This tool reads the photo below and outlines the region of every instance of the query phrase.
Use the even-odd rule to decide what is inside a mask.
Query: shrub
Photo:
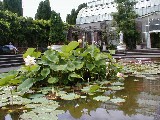
[[[97,47],[93,45],[89,45],[85,48],[79,48],[79,43],[75,41],[71,41],[68,45],[63,45],[60,51],[49,49],[42,54],[39,52],[35,52],[35,48],[29,48],[23,56],[24,60],[25,60],[26,64],[16,71],[11,71],[8,73],[4,73],[0,75],[0,85],[13,84],[20,84],[17,88],[17,89],[25,92],[26,91],[31,87],[34,85],[38,86],[49,85],[57,85],[73,85],[78,82],[80,83],[85,82],[97,80],[102,80],[111,78],[115,78],[117,74],[120,70],[119,66],[109,53],[102,53]]]

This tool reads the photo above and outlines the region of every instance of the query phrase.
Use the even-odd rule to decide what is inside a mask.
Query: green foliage
[[[18,47],[37,47],[37,45],[40,46],[46,47],[48,43],[50,27],[49,21],[43,20],[34,20],[31,18],[18,17],[17,14],[15,14],[9,11],[0,11],[0,37],[0,44],[3,45],[7,44],[10,42],[17,44]]]
[[[12,80],[18,80],[22,82],[18,87],[18,90],[25,91],[26,91],[35,84],[36,85],[41,85],[39,86],[53,84],[59,84],[57,85],[63,84],[67,85],[68,84],[74,84],[78,82],[78,83],[91,81],[100,80],[106,79],[108,75],[115,77],[116,74],[118,70],[120,70],[119,66],[115,63],[111,55],[107,53],[101,53],[99,49],[95,46],[91,45],[86,47],[87,48],[78,48],[79,44],[78,42],[74,41],[73,41],[67,45],[64,45],[61,50],[62,51],[58,51],[50,49],[46,51],[45,51],[43,55],[42,56],[40,52],[35,52],[35,48],[29,48],[23,56],[25,59],[29,54],[29,56],[37,58],[41,55],[41,59],[36,62],[38,64],[27,66],[23,66],[17,71],[12,74],[12,73],[4,75],[0,75],[0,81],[2,81],[1,85],[9,84],[11,79]],[[96,91],[100,87],[97,85],[95,85],[90,88],[90,92],[92,92]],[[106,64],[106,60],[108,60],[110,64]],[[42,81],[44,82],[39,82]]]
[[[27,49],[27,51],[23,54],[23,58],[25,58],[29,55],[30,56],[34,56],[32,57],[39,58],[41,56],[41,52],[35,52],[35,48],[31,48]]]
[[[51,18],[50,25],[51,25],[50,30],[49,40],[51,43],[55,43],[59,44],[64,42],[65,41],[64,26],[64,25],[61,19],[60,14],[59,14],[54,11],[53,10],[51,14]]]
[[[49,20],[51,16],[51,9],[49,0],[44,0],[46,1],[41,1],[39,4],[36,15],[35,14],[35,19],[38,19]]]
[[[22,2],[22,0],[3,0],[3,9],[6,10],[10,11],[14,13],[17,13],[18,16],[23,16]]]
[[[3,10],[3,3],[4,2],[0,1],[0,10]]]
[[[79,12],[82,8],[87,7],[87,5],[88,4],[84,3],[79,5],[77,10],[73,9],[72,8],[71,14],[67,14],[66,21],[68,23],[72,25],[75,25],[76,23],[76,19]]]
[[[134,6],[136,3],[135,1],[125,0],[116,0],[116,3],[119,5],[117,6],[118,12],[117,12],[113,14],[113,18],[116,22],[118,26],[118,32],[121,31],[124,33],[124,41],[126,44],[129,50],[130,49],[134,49],[136,46],[136,41],[140,39],[140,37],[139,33],[136,29],[136,21],[135,21],[138,16],[135,12],[134,10]]]

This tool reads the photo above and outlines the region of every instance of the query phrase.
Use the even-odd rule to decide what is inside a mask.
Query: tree
[[[66,21],[68,23],[72,25],[75,25],[76,23],[76,19],[78,14],[81,9],[87,6],[87,5],[88,4],[84,3],[79,5],[77,10],[73,9],[72,8],[71,14],[67,14]]]
[[[10,42],[11,42],[17,45],[15,46],[22,47],[36,47],[38,46],[43,47],[47,47],[48,43],[50,27],[50,21],[42,20],[32,20],[34,19],[30,17],[26,18],[22,16],[17,16],[17,14],[11,12],[6,10],[7,11],[1,11],[0,9],[0,45],[4,45],[9,43]]]
[[[46,1],[41,1],[39,4],[36,15],[35,14],[35,19],[38,19],[49,20],[51,16],[51,9],[49,0],[44,0]]]
[[[4,2],[0,1],[0,10],[3,10],[3,3]]]
[[[22,0],[3,0],[3,6],[4,10],[6,10],[10,11],[14,13],[17,13],[18,16],[23,16],[23,11],[22,4]]]
[[[60,14],[59,14],[54,11],[52,11],[50,25],[51,23],[50,30],[50,34],[49,41],[52,43],[61,43],[65,41],[65,36],[64,31],[65,33],[64,29],[64,25],[60,16]]]
[[[134,49],[136,46],[136,40],[139,40],[140,34],[136,29],[136,21],[135,21],[138,16],[135,12],[134,10],[134,6],[136,3],[135,1],[125,0],[118,0],[114,1],[116,2],[118,6],[117,7],[118,12],[114,13],[113,14],[113,20],[115,20],[118,26],[118,30],[116,31],[122,31],[124,35],[124,42],[125,42],[127,47],[129,48],[127,49]]]

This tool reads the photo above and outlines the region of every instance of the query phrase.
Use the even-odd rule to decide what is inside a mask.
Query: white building
[[[160,0],[136,0],[137,2],[137,3],[134,7],[136,12],[139,16],[137,19],[138,26],[141,32],[142,32],[142,36],[143,40],[142,41],[146,43],[146,47],[149,48],[160,48]],[[117,11],[116,6],[117,8],[116,2],[115,4],[114,0],[93,0],[89,2],[88,2],[86,8],[81,9],[78,15],[76,20],[76,24],[82,28],[88,30],[100,30],[103,28],[103,24],[106,23],[108,24],[113,18],[111,15],[112,13]]]

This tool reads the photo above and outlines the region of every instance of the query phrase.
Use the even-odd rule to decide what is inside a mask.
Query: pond
[[[151,63],[143,65],[138,64],[135,69],[135,64],[129,63],[130,69],[126,72],[126,76],[124,82],[117,82],[108,84],[106,89],[104,85],[102,88],[105,91],[98,91],[94,94],[87,94],[85,93],[81,94],[81,98],[76,99],[72,100],[65,100],[59,99],[55,100],[51,100],[47,103],[42,94],[36,95],[39,97],[31,96],[28,97],[33,98],[32,101],[28,101],[28,99],[24,98],[23,99],[16,97],[12,95],[12,91],[5,88],[5,93],[1,88],[0,99],[1,97],[0,107],[1,105],[0,112],[0,120],[16,120],[20,119],[25,120],[36,120],[34,119],[43,120],[101,120],[160,120],[160,69],[159,62]],[[95,96],[108,96],[110,100],[100,100],[102,99],[97,100]],[[117,89],[117,87],[112,88],[111,84],[119,87],[121,89]],[[6,102],[10,102],[10,105],[3,104]],[[74,88],[74,93],[78,93],[79,89],[76,91]],[[42,105],[37,104],[41,101],[43,101]],[[33,113],[27,115],[28,112]],[[138,60],[138,62],[144,62],[139,60]],[[40,107],[42,109],[36,109]],[[11,103],[16,104],[15,106]],[[37,118],[35,117],[37,114]],[[45,113],[42,112],[45,111]],[[129,68],[124,68],[127,69]]]
[[[125,81],[124,89],[116,92],[115,94],[114,92],[114,97],[125,97],[125,102],[123,103],[118,103],[120,104],[109,102],[98,102],[91,99],[82,100],[82,99],[75,101],[65,102],[59,103],[62,104],[61,109],[65,110],[65,113],[59,115],[59,120],[65,120],[63,119],[69,120],[73,120],[77,119],[84,120],[154,120],[159,120],[160,118],[158,109],[160,104],[160,92],[159,94],[160,88],[160,82],[158,78],[156,80],[152,81],[145,79],[132,77],[128,77]],[[108,92],[104,93],[107,94],[111,94]],[[78,103],[79,106],[75,107]],[[155,118],[158,117],[157,119]]]

